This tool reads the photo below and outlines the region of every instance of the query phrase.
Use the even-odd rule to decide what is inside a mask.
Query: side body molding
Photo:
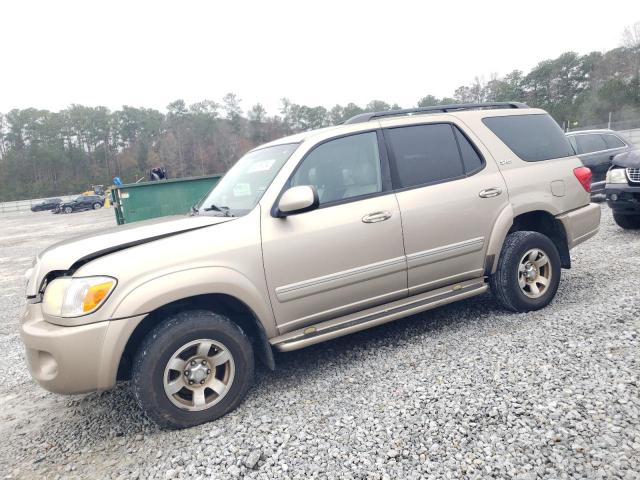
[[[257,318],[258,322],[262,325],[268,338],[277,335],[274,318],[270,308],[269,299],[264,297],[258,288],[245,276],[236,270],[227,267],[209,266],[201,266],[173,272],[146,279],[122,296],[114,307],[110,317],[114,319],[125,318],[143,315],[172,302],[197,295],[212,294],[224,294],[232,296],[246,304],[252,311]]]
[[[499,214],[496,220],[490,236],[487,248],[486,257],[488,259],[492,259],[492,263],[490,273],[495,273],[497,268],[498,260],[503,244],[509,230],[513,224],[514,213],[511,204],[508,204]]]

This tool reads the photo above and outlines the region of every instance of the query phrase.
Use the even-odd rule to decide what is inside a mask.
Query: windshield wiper
[[[210,206],[203,209],[205,211],[214,211],[219,212],[223,214],[223,216],[230,217],[234,217],[234,216],[230,211],[229,207],[223,206],[216,206],[215,204],[211,204]]]

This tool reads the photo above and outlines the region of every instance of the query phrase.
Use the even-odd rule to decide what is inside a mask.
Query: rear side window
[[[606,144],[601,135],[597,134],[585,134],[583,135],[576,135],[576,141],[578,148],[578,154],[584,154],[605,150],[608,148]]]
[[[464,176],[464,171],[456,138],[452,126],[448,124],[429,124],[392,128],[385,131],[385,137],[388,141],[392,151],[394,160],[394,183],[399,188],[435,183]]]
[[[534,114],[530,115],[515,115],[483,118],[482,122],[519,157],[526,161],[541,161],[574,155],[572,147],[559,126],[549,115],[541,114]]]
[[[626,145],[621,139],[614,135],[610,134],[603,134],[602,136],[608,148],[621,148],[626,146]]]

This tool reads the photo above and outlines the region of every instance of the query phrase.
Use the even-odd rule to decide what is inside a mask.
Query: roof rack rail
[[[363,113],[354,116],[345,121],[344,124],[350,124],[367,122],[376,118],[392,116],[397,116],[430,113],[444,113],[452,111],[479,109],[512,108],[529,108],[528,104],[517,102],[487,102],[485,103],[468,103],[441,105],[426,107],[419,107],[415,108]]]

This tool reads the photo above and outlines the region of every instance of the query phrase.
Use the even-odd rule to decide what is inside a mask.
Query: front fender
[[[111,319],[127,318],[146,314],[172,302],[199,295],[208,294],[224,294],[232,296],[246,304],[253,312],[264,327],[267,337],[271,338],[277,334],[274,317],[270,307],[270,302],[248,278],[236,270],[226,267],[203,266],[172,272],[148,279],[133,287],[119,298],[110,315]]]

